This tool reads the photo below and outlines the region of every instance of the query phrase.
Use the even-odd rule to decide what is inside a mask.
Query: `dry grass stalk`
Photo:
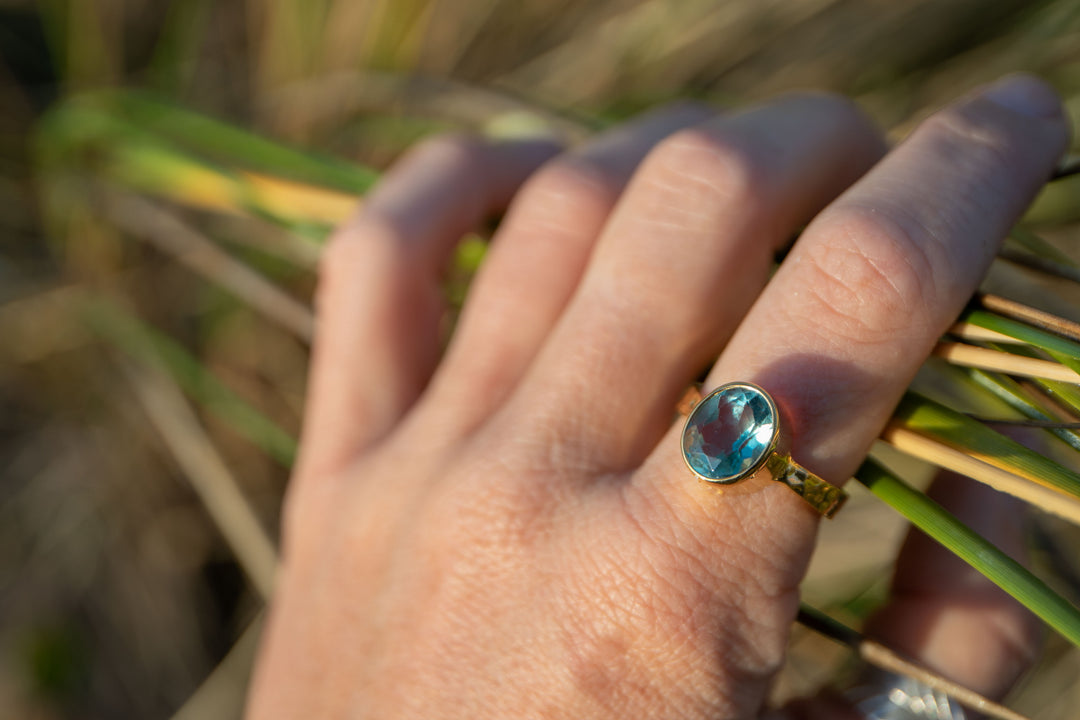
[[[1060,317],[1051,313],[1034,308],[1004,297],[987,293],[980,295],[978,299],[985,309],[1011,319],[1023,322],[1033,326],[1069,339],[1080,342],[1080,324]]]
[[[258,592],[265,600],[271,596],[277,564],[277,554],[273,543],[241,491],[238,484],[201,426],[195,414],[177,387],[164,373],[148,365],[138,365],[125,361],[124,366],[136,394],[147,415],[191,483],[193,488]]]
[[[976,692],[918,664],[904,658],[879,642],[869,639],[854,629],[807,606],[802,606],[796,619],[800,624],[856,652],[863,661],[882,670],[911,678],[937,691],[948,695],[967,707],[996,720],[1027,720],[1023,715],[990,700]]]
[[[1012,337],[996,331],[980,327],[976,325],[966,322],[955,323],[949,330],[948,333],[963,340],[970,342],[986,342],[1020,344],[1023,342]]]
[[[234,718],[242,716],[247,686],[264,621],[264,613],[260,611],[256,617],[251,621],[226,655],[172,716],[172,720],[207,720],[215,718]]]
[[[933,354],[943,358],[953,364],[1024,377],[1029,377],[1073,383],[1080,383],[1080,374],[1056,362],[1021,356],[995,350],[954,342],[942,342],[934,349]]]
[[[1032,381],[1021,381],[1020,384],[1030,400],[1051,417],[1060,419],[1066,422],[1080,422],[1079,416],[1053,397],[1042,387]]]
[[[857,647],[858,654],[865,662],[881,669],[910,677],[938,691],[948,695],[970,709],[996,720],[1028,720],[1025,716],[986,698],[976,692],[949,680],[901,657],[891,650],[878,642],[862,638]]]
[[[913,431],[895,422],[887,426],[881,437],[884,442],[901,451],[935,465],[970,477],[1002,492],[1008,493],[1049,513],[1080,525],[1080,500],[1037,483],[1034,479],[1025,478],[991,464],[970,454]]]
[[[1046,274],[1074,282],[1080,282],[1080,268],[1075,267],[1027,252],[1016,251],[1009,248],[1003,248],[998,252],[998,257],[1009,262]]]
[[[0,305],[0,337],[4,338],[4,345],[0,352],[0,357],[21,364],[37,362],[59,352],[64,352],[81,346],[91,341],[91,335],[73,310],[86,300],[85,288],[79,285],[66,285],[41,291]]]
[[[173,256],[199,274],[229,290],[266,317],[289,330],[309,345],[314,335],[315,318],[310,308],[293,298],[259,274],[230,256],[218,246],[186,224],[175,215],[140,197],[132,195],[111,195],[109,205],[111,218],[119,227],[132,234],[150,241],[157,247]]]
[[[331,225],[337,225],[348,219],[356,210],[361,202],[360,198],[346,193],[258,173],[240,172],[240,176],[247,184],[247,190],[253,194],[261,206],[286,209],[289,217],[294,220],[316,221]]]

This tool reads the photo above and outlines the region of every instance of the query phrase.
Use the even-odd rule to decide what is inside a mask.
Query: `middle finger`
[[[649,155],[619,202],[595,249],[592,261],[572,301],[506,411],[529,424],[525,434],[545,439],[533,447],[552,448],[561,462],[598,471],[615,471],[635,466],[647,455],[671,418],[670,410],[682,388],[721,348],[766,281],[774,253],[799,227],[871,166],[884,149],[877,130],[850,102],[832,96],[800,94],[739,114],[722,117],[672,135]]]

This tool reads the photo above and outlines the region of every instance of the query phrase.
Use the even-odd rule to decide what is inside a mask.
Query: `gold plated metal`
[[[763,470],[774,480],[787,486],[824,517],[832,518],[846,500],[846,493],[840,488],[829,483],[792,460],[790,453],[790,437],[779,407],[764,389],[752,383],[736,382],[722,385],[703,397],[699,391],[690,390],[680,403],[679,410],[687,414],[682,436],[683,459],[689,469],[702,480],[715,484],[730,485],[754,478]]]
[[[832,518],[847,499],[847,494],[840,488],[829,483],[793,461],[790,456],[772,452],[764,465],[773,479],[786,485],[826,518]]]

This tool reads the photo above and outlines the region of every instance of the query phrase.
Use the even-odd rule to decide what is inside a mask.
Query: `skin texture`
[[[792,419],[795,459],[836,484],[853,473],[923,359],[975,288],[1007,230],[1049,174],[1068,141],[1065,120],[1053,91],[1032,78],[1016,76],[974,93],[937,113],[889,154],[877,129],[846,99],[802,94],[729,115],[684,105],[653,113],[566,154],[547,144],[443,138],[420,145],[395,167],[353,220],[340,229],[324,257],[318,300],[319,324],[301,459],[287,498],[283,566],[250,699],[249,718],[750,718],[760,716],[770,680],[780,665],[818,523],[815,513],[784,486],[766,482],[721,496],[684,470],[671,411],[686,385],[711,364],[707,385],[746,379],[767,388]],[[876,634],[943,672],[992,695],[1004,692],[1031,657],[1035,627],[1023,611],[915,536],[900,561],[894,601],[875,620]],[[440,357],[440,273],[461,234],[510,206],[448,350]],[[949,506],[1016,551],[1016,518],[996,495],[951,478],[936,490]],[[836,717],[822,697],[777,712],[806,717]],[[807,228],[770,281],[771,257],[807,222]]]

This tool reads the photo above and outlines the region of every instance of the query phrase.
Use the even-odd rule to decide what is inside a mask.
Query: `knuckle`
[[[464,134],[442,134],[426,138],[418,143],[408,154],[413,157],[421,158],[426,162],[438,162],[447,164],[453,167],[470,168],[480,161],[485,151],[486,145],[482,139]]]
[[[929,322],[937,291],[936,272],[940,265],[939,241],[912,216],[855,205],[849,205],[832,213],[817,233],[816,241],[800,257],[799,273],[805,290],[805,302],[800,303],[800,316],[844,340],[864,344],[877,344],[892,340],[898,331],[908,331]]]
[[[402,229],[390,220],[371,213],[361,212],[355,219],[338,230],[325,247],[319,259],[318,280],[315,296],[316,307],[321,310],[335,307],[341,298],[355,298],[357,293],[376,291],[408,275],[409,249]]]
[[[351,276],[369,266],[379,256],[379,249],[402,245],[404,241],[401,231],[390,221],[362,210],[354,219],[337,230],[324,249],[319,260],[319,276],[321,282],[332,282],[341,275]]]
[[[963,193],[964,205],[974,214],[988,214],[992,216],[1000,212],[996,206],[1017,195],[1017,179],[1031,175],[1031,160],[1025,156],[1024,143],[1016,128],[1010,123],[1000,122],[994,115],[979,111],[979,105],[968,104],[944,109],[925,121],[919,131],[927,145],[934,154],[948,162],[952,176],[958,179],[953,192]],[[962,181],[963,177],[976,179],[980,191],[968,187],[971,183]]]
[[[678,131],[660,142],[647,157],[642,169],[642,174],[648,182],[663,193],[673,193],[683,197],[688,193],[701,196],[701,200],[742,206],[758,202],[766,188],[767,179],[765,170],[746,143],[741,143],[734,133],[718,128],[693,127]],[[697,204],[683,201],[686,206]]]
[[[984,163],[1014,164],[1019,158],[1019,149],[1012,128],[996,120],[993,116],[978,111],[978,106],[966,104],[946,108],[933,115],[924,122],[921,131],[933,141],[956,148],[953,152],[958,152]]]
[[[583,220],[591,226],[600,223],[610,212],[616,201],[622,183],[599,164],[584,156],[570,154],[544,165],[526,184],[522,191],[521,210],[526,217],[528,224],[547,230],[557,227],[572,227]]]

